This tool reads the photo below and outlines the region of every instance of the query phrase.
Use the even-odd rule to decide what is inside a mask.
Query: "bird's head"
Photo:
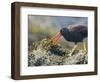
[[[51,37],[52,44],[55,45],[56,45],[56,44],[59,40],[61,36],[63,36],[67,28],[62,28],[59,32],[58,31],[52,39]]]
[[[68,28],[62,28],[60,31],[61,35],[65,35],[64,34],[69,32]]]

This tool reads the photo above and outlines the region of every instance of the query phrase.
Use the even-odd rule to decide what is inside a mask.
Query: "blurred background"
[[[31,45],[33,42],[40,41],[45,38],[51,38],[59,31],[60,31],[61,28],[68,27],[70,25],[75,24],[79,24],[83,25],[88,26],[88,18],[86,17],[77,17],[63,16],[53,16],[39,15],[28,15],[28,45]],[[66,42],[62,36],[60,40],[58,43],[62,45],[62,46],[66,48],[67,46],[67,48],[71,48],[74,44],[70,42]],[[81,48],[81,44],[79,47]],[[87,44],[87,39],[86,42]]]

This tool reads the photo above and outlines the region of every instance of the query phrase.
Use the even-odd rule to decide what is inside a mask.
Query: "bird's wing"
[[[81,33],[82,32],[87,31],[87,27],[82,25],[71,25],[68,27],[69,31],[73,32],[77,32]]]

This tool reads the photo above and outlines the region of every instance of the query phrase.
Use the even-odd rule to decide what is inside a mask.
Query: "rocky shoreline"
[[[76,50],[71,57],[69,54],[71,53],[71,50],[70,49],[66,49],[61,46],[60,44],[55,44],[57,45],[52,46],[50,41],[48,40],[50,39],[44,39],[41,41],[37,42],[33,42],[32,45],[29,46],[30,50],[29,48],[28,55],[28,66],[46,66],[61,65],[68,65],[83,64],[87,64],[88,62],[88,60],[87,51],[81,50]]]

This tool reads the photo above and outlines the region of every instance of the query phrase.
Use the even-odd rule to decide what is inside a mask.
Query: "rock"
[[[63,48],[60,44],[52,45],[50,39],[43,39],[42,41],[36,42],[32,42],[34,43],[30,46],[32,50],[30,52],[29,50],[28,57],[28,66],[45,66],[60,65],[65,65],[80,64],[85,64],[89,63],[87,61],[87,55],[86,51],[80,50],[72,54],[74,55],[70,56],[69,55],[71,51],[71,50]]]
[[[88,60],[87,55],[87,53],[81,50],[80,51],[80,52],[76,54],[74,54],[74,55],[64,59],[64,63],[65,65],[68,64],[66,65],[79,64],[87,64],[88,61],[86,60]]]

